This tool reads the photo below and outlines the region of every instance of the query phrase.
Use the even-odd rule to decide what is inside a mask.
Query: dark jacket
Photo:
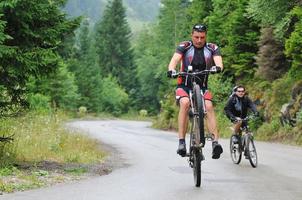
[[[257,110],[255,105],[249,97],[245,96],[244,96],[241,98],[240,98],[235,94],[233,94],[228,100],[224,109],[225,113],[229,119],[233,119],[236,117],[244,118],[247,116],[248,110],[249,109],[250,109],[254,112],[252,113],[257,113]]]

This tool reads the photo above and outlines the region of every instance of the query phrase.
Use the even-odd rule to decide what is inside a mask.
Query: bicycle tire
[[[196,187],[200,187],[201,183],[201,152],[196,148],[194,148],[192,154],[193,152],[193,168],[194,182]]]
[[[242,156],[242,151],[241,151],[239,143],[241,141],[238,141],[238,144],[235,144],[233,140],[233,138],[235,135],[233,134],[230,139],[230,150],[231,158],[234,164],[239,164],[241,162]]]
[[[196,123],[195,125],[197,137],[196,136],[197,141],[205,145],[205,141],[204,126],[204,111],[203,109],[204,107],[202,99],[201,94],[200,86],[197,84],[195,84],[193,89],[194,99],[194,106],[196,110],[195,111],[198,115],[194,117],[196,121]]]
[[[253,137],[249,135],[248,139],[247,140],[246,149],[247,147],[248,158],[250,163],[253,168],[256,168],[258,164],[258,160],[256,148],[254,142],[252,138]]]

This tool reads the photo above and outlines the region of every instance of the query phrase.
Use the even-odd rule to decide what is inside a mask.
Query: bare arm
[[[177,64],[181,61],[182,55],[178,53],[174,53],[173,57],[172,57],[170,62],[168,66],[168,70],[176,70],[176,68]]]
[[[213,57],[213,58],[215,65],[221,67],[222,71],[223,70],[223,66],[222,57],[217,55]]]

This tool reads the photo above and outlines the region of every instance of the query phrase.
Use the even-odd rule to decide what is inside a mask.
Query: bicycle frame
[[[257,167],[258,161],[256,148],[254,143],[253,134],[249,129],[248,125],[244,125],[244,126],[240,128],[241,131],[239,135],[240,137],[239,144],[236,145],[234,142],[233,137],[235,136],[234,134],[231,136],[230,143],[231,158],[235,164],[239,164],[241,160],[242,153],[243,151],[245,156],[250,162],[250,163],[254,168]],[[248,117],[239,121],[247,121],[252,118]]]
[[[199,136],[197,133],[193,131],[196,130],[196,121],[193,120],[191,123],[193,125],[191,126],[190,135],[197,134],[195,135],[195,144],[198,145],[196,146],[201,145],[202,148],[205,144],[203,138],[200,138],[200,134]],[[193,114],[193,118],[194,118],[194,116],[200,117],[198,113],[197,114],[196,109],[194,105],[193,98],[193,92],[191,89],[189,92],[190,106],[190,108]],[[202,90],[200,90],[200,92],[202,104],[203,118],[206,116],[206,109],[205,105],[204,94]],[[193,89],[196,83],[194,80],[193,85]],[[191,136],[190,138],[192,138]],[[190,143],[191,145],[191,142]]]
[[[192,84],[192,89],[189,90],[190,111],[192,115],[190,117],[190,113],[188,113],[190,120],[191,124],[190,137],[190,141],[189,154],[185,155],[190,158],[188,159],[190,167],[192,167],[193,171],[195,186],[199,187],[201,183],[201,162],[204,158],[202,150],[205,144],[204,123],[204,118],[206,114],[206,109],[205,105],[204,94],[200,87],[196,82],[196,79],[198,79],[197,75],[202,74],[207,74],[211,72],[210,70],[203,70],[205,71],[193,72],[179,72],[178,75],[181,76],[186,76],[186,83],[189,76],[193,77],[190,80]]]

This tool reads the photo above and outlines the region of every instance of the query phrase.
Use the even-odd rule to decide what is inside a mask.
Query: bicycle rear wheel
[[[192,151],[193,161],[193,168],[194,182],[196,187],[200,187],[201,181],[201,152],[196,148],[195,147]]]
[[[237,142],[235,145],[234,141],[234,137],[237,137],[233,134],[230,139],[230,151],[232,160],[234,164],[239,164],[241,161],[242,156],[242,152],[240,148],[240,141],[237,140]]]
[[[246,149],[247,147],[248,158],[252,167],[255,168],[257,167],[258,163],[258,159],[256,149],[254,142],[251,135],[250,137],[249,135],[248,141],[247,139]]]
[[[198,115],[194,117],[195,123],[195,130],[197,142],[199,142],[205,145],[204,125],[204,110],[203,99],[202,101],[200,86],[197,84],[195,84],[193,89],[193,93],[195,113],[199,114]]]

